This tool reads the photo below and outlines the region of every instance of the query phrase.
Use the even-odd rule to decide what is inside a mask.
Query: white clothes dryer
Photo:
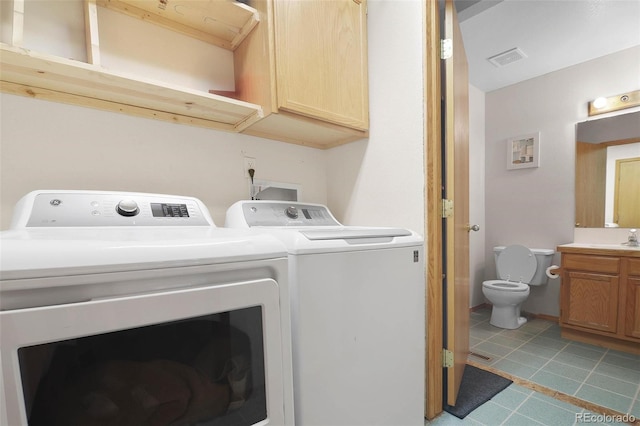
[[[406,229],[342,226],[325,206],[316,204],[269,201],[241,201],[228,208],[225,227],[252,228],[277,237],[286,245],[289,254],[290,292],[291,297],[295,416],[297,425],[424,425],[425,305],[425,269],[422,237]]]
[[[11,229],[0,234],[0,424],[15,426],[39,425],[102,424],[294,425],[287,260],[286,248],[275,238],[250,232],[216,228],[203,202],[191,197],[150,194],[88,191],[36,191],[25,196],[17,205]]]

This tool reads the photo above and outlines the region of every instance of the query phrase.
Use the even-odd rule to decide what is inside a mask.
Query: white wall
[[[554,248],[559,244],[572,242],[574,238],[575,124],[587,120],[587,102],[601,96],[610,96],[640,87],[639,46],[488,93],[485,97],[486,125],[486,175],[485,179],[486,231],[485,258],[487,279],[496,278],[492,246],[517,243],[536,248]],[[506,167],[506,138],[539,131],[541,135],[540,148],[540,167],[508,171]],[[546,286],[532,288],[530,296],[523,306],[525,311],[559,316],[559,280],[552,280]],[[556,254],[556,263],[560,260]]]
[[[470,84],[469,91],[469,109],[471,113],[469,119],[469,211],[470,224],[480,226],[480,231],[470,233],[469,247],[470,253],[469,263],[470,267],[470,308],[485,303],[482,291],[482,283],[485,278],[485,240],[486,236],[485,221],[485,203],[484,199],[485,183],[485,93]]]
[[[243,155],[253,157],[257,160],[256,178],[301,184],[303,201],[326,203],[326,151],[309,148],[247,136],[164,122],[10,95],[2,94],[0,98],[1,127],[0,132],[0,217],[1,229],[7,229],[15,202],[24,194],[34,189],[88,189],[134,191],[188,195],[200,198],[208,206],[217,225],[222,227],[226,210],[234,201],[248,198],[248,182],[243,169]]]
[[[328,196],[329,203],[336,214],[345,224],[377,226],[393,226],[408,227],[424,236],[424,153],[423,144],[424,122],[423,118],[422,5],[419,0],[396,1],[370,0],[368,4],[370,109],[370,139],[335,148],[329,151],[327,160]]]

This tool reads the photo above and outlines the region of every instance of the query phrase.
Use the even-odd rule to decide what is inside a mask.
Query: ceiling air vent
[[[488,58],[488,61],[492,63],[495,67],[502,67],[525,58],[528,57],[518,48],[514,48]]]

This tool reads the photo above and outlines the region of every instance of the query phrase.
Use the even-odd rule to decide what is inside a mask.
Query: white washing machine
[[[258,229],[281,240],[288,249],[289,261],[294,377],[294,393],[296,424],[301,426],[362,425],[424,425],[425,303],[425,276],[423,238],[406,229],[342,226],[324,205],[267,201],[240,201],[229,208],[226,217],[226,227]]]
[[[90,424],[111,425],[177,424],[218,425],[294,425],[287,262],[287,253],[281,242],[264,234],[215,227],[205,206],[196,198],[150,194],[84,191],[36,191],[27,195],[17,204],[11,230],[0,232],[0,424],[9,426]]]

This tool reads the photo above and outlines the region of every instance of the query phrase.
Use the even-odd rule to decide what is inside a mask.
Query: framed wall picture
[[[510,170],[539,167],[540,145],[540,133],[538,132],[510,138],[507,141],[507,169]]]

